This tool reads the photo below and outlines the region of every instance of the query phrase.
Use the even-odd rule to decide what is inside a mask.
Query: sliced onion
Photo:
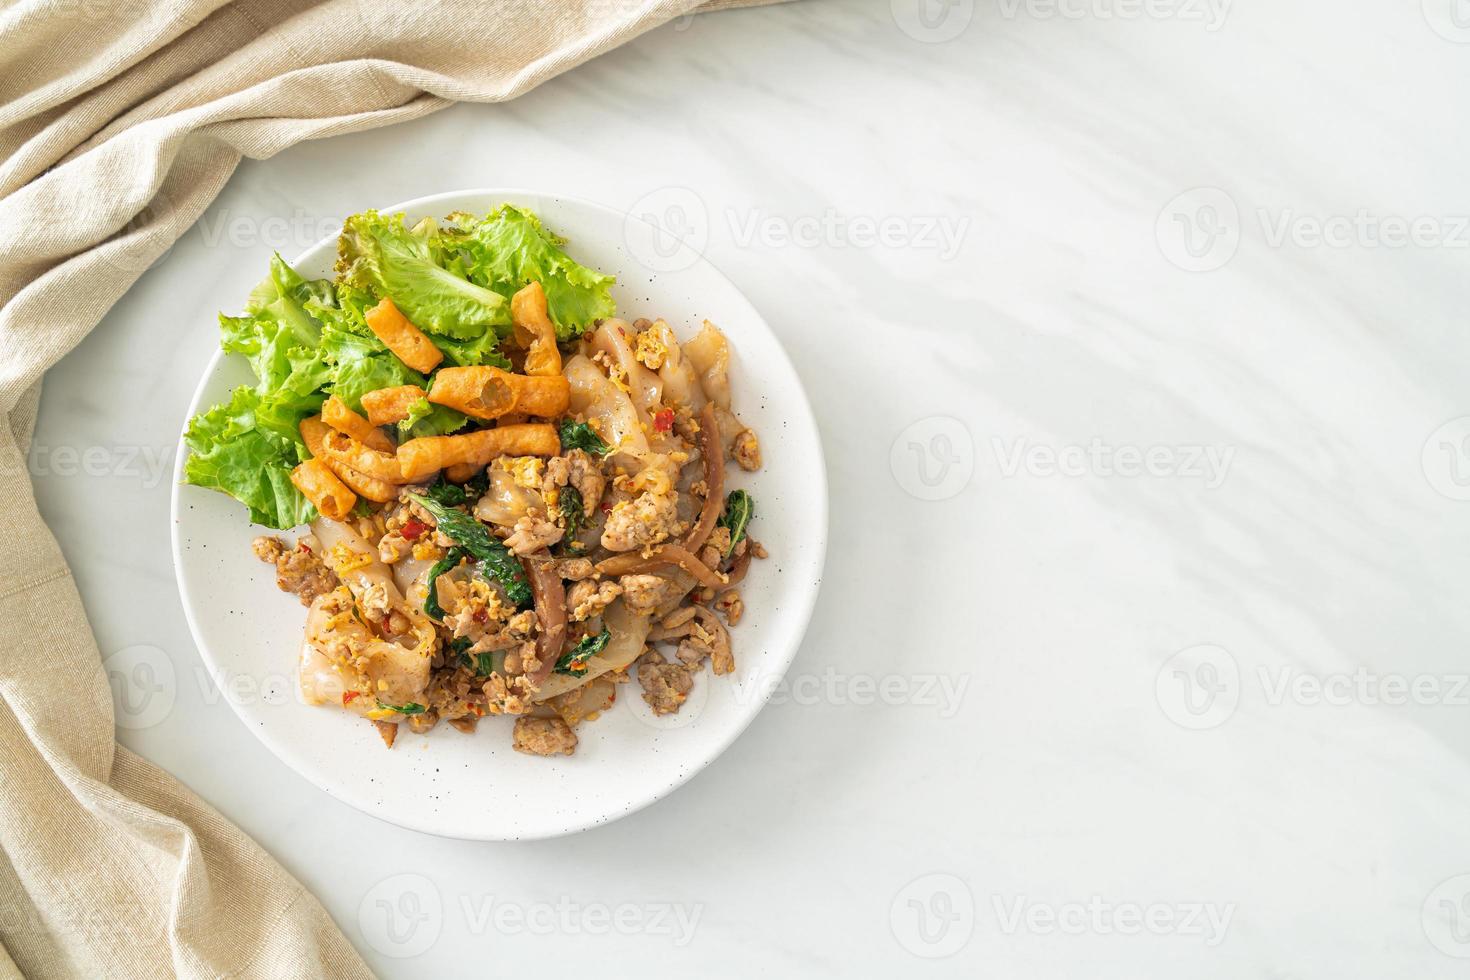
[[[689,553],[697,553],[710,536],[723,510],[724,453],[713,404],[708,402],[701,413],[698,438],[704,461],[704,476],[707,488],[707,494],[697,524],[687,533],[682,545]]]
[[[533,687],[539,687],[551,673],[562,652],[567,633],[567,611],[564,585],[553,562],[523,559],[522,563],[530,580],[538,626],[537,647],[538,669],[527,677]]]
[[[624,553],[602,561],[595,566],[597,571],[609,576],[653,573],[672,565],[683,569],[701,584],[717,588],[725,584],[721,577],[697,558],[684,546],[677,544],[666,544],[658,547],[646,558],[636,553]]]

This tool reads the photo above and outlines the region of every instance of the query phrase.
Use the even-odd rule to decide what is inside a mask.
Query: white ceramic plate
[[[824,559],[827,523],[826,477],[818,433],[801,384],[776,336],[737,288],[705,260],[643,221],[586,201],[519,191],[465,191],[427,197],[381,210],[405,212],[409,221],[459,210],[483,213],[505,202],[530,207],[568,241],[567,249],[578,261],[618,277],[614,293],[621,316],[663,316],[685,340],[709,317],[732,341],[734,408],[761,437],[765,467],[753,475],[729,468],[730,486],[748,488],[758,504],[753,531],[772,555],[754,566],[743,587],[746,615],[732,633],[738,670],[718,679],[706,668],[679,714],[659,720],[646,708],[635,680],[621,687],[614,708],[578,729],[580,743],[573,757],[546,759],[515,753],[510,746],[511,719],[486,717],[472,736],[442,724],[424,737],[403,732],[390,752],[367,721],[336,709],[303,705],[297,696],[294,674],[306,609],[274,586],[273,569],[253,558],[249,541],[264,529],[249,523],[243,506],[223,494],[182,484],[182,442],[172,501],[175,564],[186,616],[206,666],[235,712],[278,757],[321,789],[369,814],[420,831],[467,839],[527,839],[571,833],[619,818],[661,798],[717,757],[751,722],[787,669],[799,645],[817,594]],[[217,353],[206,369],[189,415],[227,399],[230,388],[253,380],[244,358]],[[307,277],[330,277],[336,241],[328,238],[291,263]],[[245,296],[220,296],[217,304],[227,312],[243,307]]]

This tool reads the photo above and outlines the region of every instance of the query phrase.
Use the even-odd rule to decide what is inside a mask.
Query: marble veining
[[[32,461],[41,507],[70,559],[105,657],[162,657],[173,674],[170,710],[119,735],[238,822],[309,886],[382,976],[452,974],[466,963],[605,975],[1308,978],[1460,977],[1470,956],[1470,683],[1463,638],[1470,632],[1470,404],[1463,278],[1470,253],[1469,141],[1457,98],[1470,80],[1470,25],[1448,0],[1326,7],[1297,0],[809,0],[673,23],[506,106],[461,106],[404,126],[309,144],[241,166],[215,205],[48,377]],[[214,313],[239,307],[274,249],[292,257],[360,208],[475,185],[525,187],[590,198],[661,221],[730,274],[783,337],[818,413],[834,493],[825,589],[793,673],[758,720],[713,767],[654,808],[571,839],[483,846],[425,837],[374,821],[305,784],[246,732],[201,669],[178,603],[170,560],[168,498],[175,442],[197,379],[216,346]]]

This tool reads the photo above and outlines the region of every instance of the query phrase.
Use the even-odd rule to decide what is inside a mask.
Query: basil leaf
[[[586,422],[575,422],[570,419],[563,419],[559,426],[559,434],[563,453],[573,449],[580,449],[597,456],[606,456],[612,450]]]
[[[727,494],[724,511],[717,522],[717,526],[726,527],[730,532],[730,545],[725,554],[726,558],[732,553],[736,544],[746,536],[748,524],[754,515],[754,500],[745,490],[735,490]]]
[[[423,494],[448,507],[463,505],[479,498],[488,489],[488,472],[482,470],[463,484],[454,484],[444,479],[442,475],[432,484],[424,489]]]
[[[519,560],[503,543],[491,535],[487,527],[471,515],[448,507],[429,497],[410,493],[409,498],[420,505],[435,519],[438,530],[453,540],[479,562],[481,570],[500,584],[509,600],[519,608],[532,602],[532,592],[524,569]]]
[[[457,637],[451,643],[451,649],[456,653],[459,664],[473,672],[479,677],[488,677],[493,670],[493,656],[491,652],[481,652],[472,656],[467,651],[474,643],[467,637]]]
[[[439,576],[457,567],[469,554],[464,548],[453,548],[430,568],[427,578],[427,592],[424,604],[424,611],[431,619],[442,623],[445,613],[438,600],[436,586]]]
[[[605,628],[597,637],[586,636],[560,658],[554,668],[554,673],[578,676],[586,672],[588,659],[603,650],[609,642],[611,637],[609,630]]]
[[[579,490],[571,486],[565,486],[559,491],[558,508],[564,521],[565,529],[563,540],[565,552],[578,553],[583,549],[581,543],[574,540],[575,536],[581,531],[585,520],[585,509],[584,500]]]
[[[411,702],[402,706],[388,704],[378,699],[377,703],[379,708],[393,711],[401,714],[410,716],[424,713],[427,710],[425,706],[420,704]]]

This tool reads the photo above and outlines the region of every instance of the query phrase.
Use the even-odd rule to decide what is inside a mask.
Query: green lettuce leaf
[[[463,269],[471,280],[508,298],[530,281],[540,281],[548,299],[548,310],[562,341],[580,336],[595,320],[614,316],[616,309],[610,290],[616,279],[576,263],[560,247],[565,241],[544,227],[535,213],[506,204],[481,219],[462,213],[451,216],[453,224],[440,235],[445,247],[459,249]]]
[[[319,295],[322,287],[330,291],[330,282],[309,283],[296,273],[277,254],[272,257],[270,276],[252,291],[245,315],[240,317],[220,316],[221,346],[226,352],[239,353],[246,357],[257,377],[259,390],[270,391],[281,385],[299,365],[300,359],[292,359],[292,352],[299,349],[311,350],[316,347],[320,336],[320,323],[306,310],[306,303]]]
[[[220,316],[222,349],[245,356],[256,376],[256,385],[236,388],[229,401],[191,419],[185,438],[191,454],[185,465],[185,480],[191,484],[217,489],[236,497],[249,508],[252,521],[276,528],[289,528],[314,518],[316,512],[290,481],[291,470],[306,456],[299,433],[300,420],[319,411],[333,370],[318,352],[323,326],[307,307],[324,302],[333,292],[331,282],[305,280],[276,255],[271,260],[270,275],[251,292],[244,316]]]
[[[261,402],[259,392],[248,386],[239,386],[229,401],[192,418],[184,439],[190,452],[183,471],[189,484],[220,490],[238,499],[249,508],[251,521],[276,529],[290,528],[314,520],[318,513],[290,481],[290,471],[302,458],[294,443],[270,434],[257,424],[256,414]]]
[[[468,416],[449,407],[432,403],[423,397],[410,405],[408,416],[396,425],[402,438],[414,438],[430,436],[447,435],[463,427],[468,421]]]
[[[323,332],[320,350],[321,357],[331,366],[329,392],[339,397],[355,411],[362,412],[361,399],[363,394],[379,389],[413,384],[424,388],[427,383],[425,376],[403,364],[376,336],[359,334],[335,325],[328,325]]]
[[[273,387],[266,389],[264,383],[256,389],[260,399],[255,415],[257,425],[263,430],[288,443],[303,444],[298,427],[304,418],[319,413],[326,396],[323,389],[331,377],[331,366],[322,360],[317,350],[297,347],[287,352],[288,373]]]
[[[488,365],[510,370],[512,365],[509,359],[498,348],[501,339],[492,332],[487,332],[481,337],[469,340],[462,340],[437,336],[432,338],[434,343],[445,354],[445,366],[467,366]]]
[[[339,241],[336,271],[340,281],[372,293],[375,297],[389,296],[401,312],[417,327],[429,334],[463,340],[480,340],[489,332],[502,337],[509,333],[509,305],[503,296],[463,277],[444,265],[445,257],[437,238],[437,225],[429,218],[407,229],[401,214],[384,216],[373,210],[348,217]]]

